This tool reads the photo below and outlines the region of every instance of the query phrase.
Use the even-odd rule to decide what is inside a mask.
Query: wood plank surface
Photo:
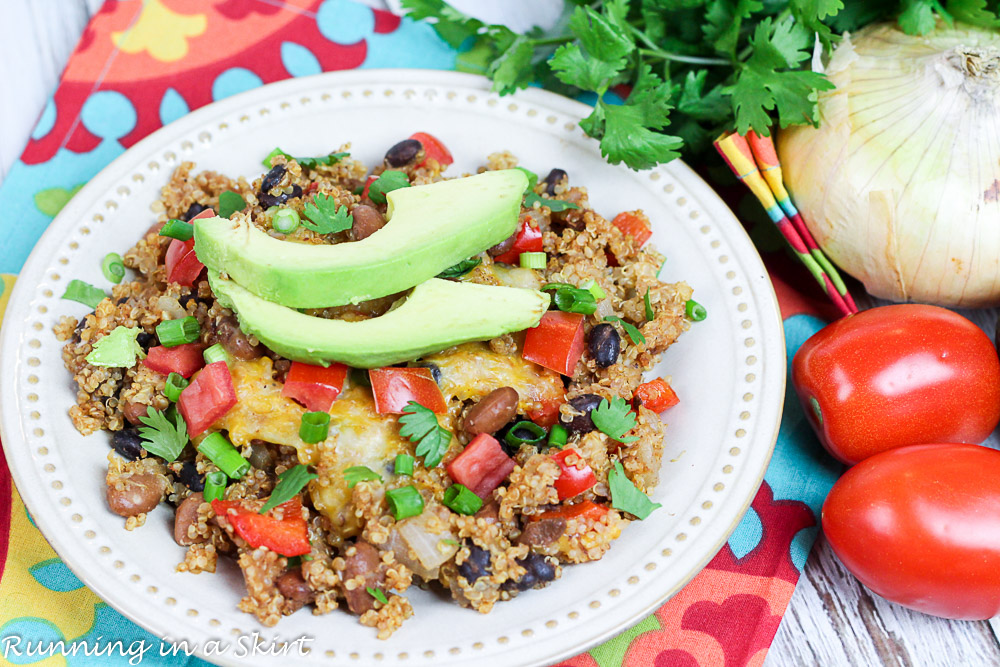
[[[878,665],[915,667],[1000,665],[1000,647],[990,623],[954,622],[919,614],[887,602],[865,590],[841,565],[821,537],[807,562],[804,572],[765,663],[766,667],[797,667],[801,665]],[[97,10],[103,0],[0,0],[4,18],[0,25],[0,78],[6,94],[0,94],[0,182],[22,149],[89,17]],[[477,0],[474,4],[491,6],[484,13],[508,10],[518,14],[530,10],[530,0]],[[992,334],[997,311],[962,311]],[[515,17],[520,23],[550,23],[552,0],[538,0],[546,9],[528,20]],[[992,621],[994,630],[1000,634],[1000,621]],[[368,4],[379,5],[383,0],[363,0]],[[460,3],[471,9],[472,0]]]

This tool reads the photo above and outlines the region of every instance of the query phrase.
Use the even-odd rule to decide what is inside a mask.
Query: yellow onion
[[[832,54],[824,70],[837,89],[819,94],[820,127],[796,126],[779,133],[778,149],[787,185],[816,240],[835,263],[862,282],[872,295],[898,301],[913,300],[951,306],[984,306],[1000,304],[1000,65],[1000,34],[959,25],[939,28],[925,36],[910,36],[889,24],[871,26],[842,40]]]

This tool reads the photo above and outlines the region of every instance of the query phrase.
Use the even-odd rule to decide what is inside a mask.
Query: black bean
[[[410,363],[410,367],[427,368],[430,370],[435,383],[440,384],[442,377],[442,372],[439,366],[432,362],[421,361],[417,362]]]
[[[392,167],[403,167],[418,161],[418,158],[423,151],[423,147],[420,141],[413,139],[406,139],[399,142],[390,148],[385,155],[385,162]]]
[[[291,193],[282,193],[277,196],[270,195],[263,191],[260,192],[258,199],[262,207],[266,209],[272,206],[276,206],[284,204],[290,199],[298,198],[302,196],[302,191],[301,187],[293,184]]]
[[[458,570],[460,575],[466,578],[469,583],[476,581],[480,577],[490,575],[490,564],[491,558],[489,552],[479,547],[470,541],[466,541],[466,545],[470,551],[469,557],[458,566]]]
[[[111,446],[116,452],[125,458],[131,460],[136,460],[141,457],[142,443],[143,441],[138,432],[137,428],[129,425],[119,431],[113,431],[111,439]]]
[[[189,293],[178,297],[178,301],[182,308],[186,308],[188,303],[191,299],[195,297],[193,293]]]
[[[584,394],[574,398],[569,401],[570,405],[578,412],[582,412],[583,414],[575,416],[572,421],[565,425],[570,433],[587,433],[593,431],[596,427],[593,422],[590,413],[600,405],[603,397],[593,394]]]
[[[567,173],[563,170],[558,168],[553,168],[549,173],[544,180],[546,187],[546,192],[549,196],[553,196],[556,194],[555,189],[560,182],[567,177]]]
[[[186,461],[182,466],[179,475],[180,481],[188,487],[193,492],[199,492],[204,490],[204,476],[198,473],[196,465],[194,461]]]
[[[150,346],[154,346],[157,341],[156,335],[144,332],[142,332],[137,335],[136,340],[137,342],[143,349],[148,350]]]
[[[525,568],[525,574],[518,581],[508,580],[501,586],[506,590],[526,591],[540,584],[555,580],[555,569],[543,555],[532,552],[524,558],[516,560],[518,564]]]
[[[594,327],[589,334],[588,346],[590,354],[599,367],[606,368],[616,363],[620,352],[620,337],[613,325],[606,323],[601,323]]]
[[[184,221],[189,221],[195,216],[207,209],[207,207],[197,202],[193,202],[189,208],[180,218]]]
[[[116,305],[121,305],[127,302],[128,298],[126,297],[122,297],[118,299],[117,298]]]
[[[267,174],[263,177],[260,190],[266,193],[279,185],[286,172],[285,166],[279,164],[271,168]]]

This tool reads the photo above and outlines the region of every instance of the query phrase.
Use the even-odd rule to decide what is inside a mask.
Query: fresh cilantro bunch
[[[695,153],[705,148],[722,130],[753,131],[769,137],[771,125],[817,124],[816,92],[833,86],[822,74],[811,72],[810,57],[815,45],[827,52],[842,34],[879,20],[897,20],[905,33],[924,34],[933,29],[939,19],[949,25],[955,20],[982,27],[1000,27],[995,0],[569,0],[573,10],[557,32],[518,34],[501,25],[488,25],[454,9],[443,0],[402,0],[412,18],[430,20],[441,37],[458,50],[457,69],[489,75],[498,93],[507,94],[535,83],[572,97],[586,92],[596,96],[595,109],[580,125],[588,135],[600,140],[601,152],[611,162],[641,169],[672,160],[682,152]],[[625,99],[624,104],[616,104],[611,92]]]

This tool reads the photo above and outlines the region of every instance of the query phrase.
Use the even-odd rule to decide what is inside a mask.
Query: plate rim
[[[332,71],[270,83],[201,107],[144,137],[100,170],[62,210],[39,237],[17,275],[27,273],[45,260],[41,249],[67,217],[79,221],[91,203],[86,195],[106,193],[112,182],[120,178],[136,154],[150,154],[152,145],[164,150],[166,145],[207,126],[206,121],[252,100],[261,105],[301,88],[316,89],[364,81],[371,84],[412,83],[474,88],[493,96],[490,80],[479,75],[440,70],[392,68]],[[780,337],[776,352],[765,360],[776,365],[761,388],[775,394],[774,424],[768,448],[753,476],[752,491],[743,496],[740,510],[714,546],[670,588],[649,604],[581,642],[556,652],[534,657],[524,665],[551,664],[586,651],[633,626],[665,603],[702,571],[728,540],[749,509],[761,485],[775,448],[780,427],[787,377],[784,330],[776,292],[757,249],[734,213],[712,188],[685,163],[678,159],[667,165],[672,170],[679,170],[684,175],[684,185],[703,207],[712,207],[712,219],[725,224],[728,242],[745,246],[743,258],[753,263],[745,269],[760,270],[761,276],[747,275],[753,296],[757,299],[761,319],[770,319]],[[25,508],[29,510],[42,535],[65,564],[93,593],[126,617],[159,638],[167,636],[156,623],[126,607],[109,602],[86,572],[77,553],[67,559],[77,538],[51,540],[49,534],[59,535],[58,527],[44,511],[36,512],[43,500],[21,493],[26,481],[21,468],[10,464],[21,457],[14,449],[15,439],[24,446],[28,438],[6,425],[8,412],[0,405],[0,437],[11,475]],[[534,102],[579,119],[590,113],[592,107],[540,88],[528,88],[501,100]],[[3,364],[10,347],[19,350],[25,324],[0,327],[0,387],[13,388],[15,374]],[[8,304],[7,315],[26,308],[36,288],[16,279]],[[246,664],[230,656],[204,656],[200,650],[194,654],[216,664]],[[24,362],[20,354],[11,353],[16,367]],[[162,611],[150,614],[166,619]],[[10,403],[21,401],[12,395]],[[41,493],[50,496],[47,486]]]

